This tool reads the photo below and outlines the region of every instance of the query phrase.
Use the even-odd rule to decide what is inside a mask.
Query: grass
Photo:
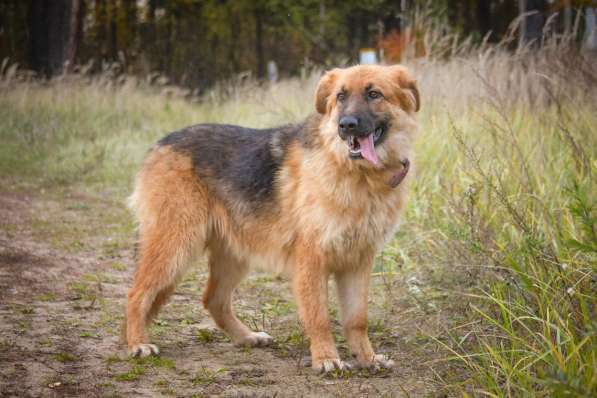
[[[54,353],[53,357],[56,361],[63,362],[63,363],[68,362],[72,362],[77,360],[77,357],[69,353],[63,352],[59,352],[55,354]]]
[[[207,343],[211,343],[216,341],[219,339],[218,332],[214,330],[208,329],[198,329],[196,333],[197,333],[197,337],[196,337],[198,342],[206,344]]]
[[[114,376],[114,380],[124,382],[135,381],[141,376],[145,374],[146,370],[144,366],[135,364],[126,372],[120,373]]]
[[[597,393],[597,206],[596,202],[597,142],[597,74],[590,66],[596,59],[548,44],[543,50],[511,53],[493,47],[445,60],[422,60],[412,63],[422,93],[421,132],[418,144],[417,175],[405,220],[400,230],[378,259],[375,272],[385,278],[389,298],[393,281],[400,276],[417,275],[406,281],[413,298],[430,314],[450,314],[441,333],[429,337],[445,352],[444,361],[462,371],[438,377],[445,390],[461,396],[517,397],[588,397]],[[15,77],[0,79],[0,177],[17,189],[55,189],[69,187],[121,202],[130,191],[133,175],[150,145],[166,132],[199,122],[233,123],[261,127],[297,121],[313,111],[313,92],[318,77],[316,72],[306,80],[290,79],[269,86],[250,82],[213,91],[196,103],[162,95],[153,88],[126,82],[121,85],[104,78],[65,78],[47,83],[21,82]],[[133,364],[129,372],[114,377],[119,381],[136,380],[145,370],[146,364]],[[292,306],[284,302],[271,302],[263,310],[274,315],[285,314]],[[211,342],[215,337],[210,331],[199,331],[198,341]],[[199,374],[194,383],[207,384],[215,375]],[[289,336],[289,342],[303,345],[303,335]],[[36,297],[40,301],[51,301],[56,298],[50,293]],[[70,287],[87,295],[85,284]],[[122,265],[114,262],[113,269],[123,271]],[[84,206],[72,211],[88,211]]]
[[[205,367],[201,367],[195,374],[191,380],[191,383],[196,386],[205,386],[216,382],[219,374],[226,372],[226,369],[218,369],[214,371],[209,369]]]
[[[35,297],[37,301],[50,302],[55,301],[57,298],[56,294],[51,292],[47,293],[41,294]]]
[[[148,369],[152,369],[161,368],[170,370],[175,369],[175,363],[170,359],[154,356],[143,358],[129,358],[124,360],[116,356],[111,356],[105,359],[108,364],[113,364],[123,362],[128,362],[130,368],[125,372],[119,373],[113,376],[114,381],[128,382],[137,380],[146,373]]]
[[[86,338],[91,338],[96,339],[100,338],[100,334],[89,331],[83,331],[79,333],[79,337]]]

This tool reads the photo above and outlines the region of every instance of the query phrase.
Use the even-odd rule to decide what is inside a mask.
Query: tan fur
[[[419,106],[419,95],[414,81],[403,67],[378,67],[372,66],[333,70],[323,77],[316,95],[316,109],[323,114],[312,149],[307,149],[298,142],[291,142],[279,174],[277,196],[270,210],[260,214],[244,213],[216,198],[193,170],[191,159],[166,147],[156,147],[148,155],[138,176],[130,203],[139,221],[140,257],[133,284],[128,296],[127,319],[127,340],[129,351],[144,354],[142,348],[149,345],[145,327],[172,293],[176,282],[190,263],[203,253],[208,253],[210,274],[203,301],[218,326],[227,332],[236,344],[266,344],[269,336],[253,332],[234,315],[231,306],[231,293],[252,266],[264,267],[290,276],[305,331],[310,340],[313,367],[327,369],[327,364],[341,365],[331,331],[327,307],[328,295],[327,282],[330,275],[337,281],[343,327],[350,349],[361,365],[372,365],[381,358],[375,355],[367,336],[367,298],[370,273],[375,255],[393,235],[406,200],[412,169],[398,187],[392,188],[386,182],[401,166],[400,159],[414,160],[411,145],[417,128],[413,115]],[[378,109],[392,114],[391,132],[377,153],[384,166],[378,170],[366,162],[348,159],[346,145],[338,138],[337,113],[334,93],[342,84],[357,90],[371,81],[383,91],[386,98]]]

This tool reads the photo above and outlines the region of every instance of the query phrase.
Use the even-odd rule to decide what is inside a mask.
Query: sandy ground
[[[436,360],[441,357],[428,335],[437,332],[446,314],[430,314],[409,295],[404,276],[374,277],[370,314],[370,334],[376,350],[396,360],[396,369],[371,373],[365,370],[326,376],[318,375],[307,366],[308,346],[299,324],[287,281],[271,275],[256,273],[243,283],[235,295],[235,306],[240,317],[254,328],[267,331],[276,339],[272,347],[248,349],[234,347],[223,333],[216,329],[200,303],[201,292],[206,280],[205,267],[200,263],[185,277],[171,303],[166,306],[150,331],[154,341],[161,349],[160,357],[141,360],[128,358],[119,340],[125,295],[134,269],[133,230],[131,218],[122,204],[109,197],[67,190],[45,191],[31,187],[15,189],[0,188],[0,397],[106,397],[165,396],[188,397],[215,396],[238,397],[382,397],[448,396],[439,389],[440,380],[450,369]],[[341,354],[347,359],[348,353],[341,335],[333,302],[334,325]]]

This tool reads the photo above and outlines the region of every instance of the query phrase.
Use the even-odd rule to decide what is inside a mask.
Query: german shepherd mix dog
[[[374,352],[367,334],[367,308],[369,279],[376,254],[394,233],[407,197],[407,187],[413,165],[412,143],[418,128],[414,116],[420,105],[416,82],[403,66],[356,66],[328,71],[318,84],[315,105],[317,112],[300,124],[260,130],[228,125],[200,124],[172,133],[160,140],[148,154],[138,175],[130,203],[139,221],[139,262],[128,297],[126,329],[128,352],[136,357],[158,354],[158,347],[149,343],[146,327],[175,289],[175,285],[189,265],[204,253],[208,255],[209,277],[203,298],[204,305],[220,328],[238,345],[261,346],[273,342],[268,334],[251,330],[236,317],[231,307],[231,294],[253,265],[261,266],[290,276],[304,330],[309,338],[313,369],[325,372],[350,366],[339,358],[331,331],[328,313],[328,277],[333,276],[337,284],[343,330],[352,354],[359,366],[391,367],[394,362]]]

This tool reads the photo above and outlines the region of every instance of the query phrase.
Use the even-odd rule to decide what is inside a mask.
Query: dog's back
[[[275,180],[283,162],[289,144],[293,141],[297,142],[302,141],[304,124],[289,125],[268,129],[254,129],[231,125],[200,124],[169,134],[158,142],[157,146],[169,148],[176,153],[191,159],[196,176],[219,199],[226,202],[231,208],[247,208],[253,211],[258,211],[264,207],[264,203],[273,200]]]

